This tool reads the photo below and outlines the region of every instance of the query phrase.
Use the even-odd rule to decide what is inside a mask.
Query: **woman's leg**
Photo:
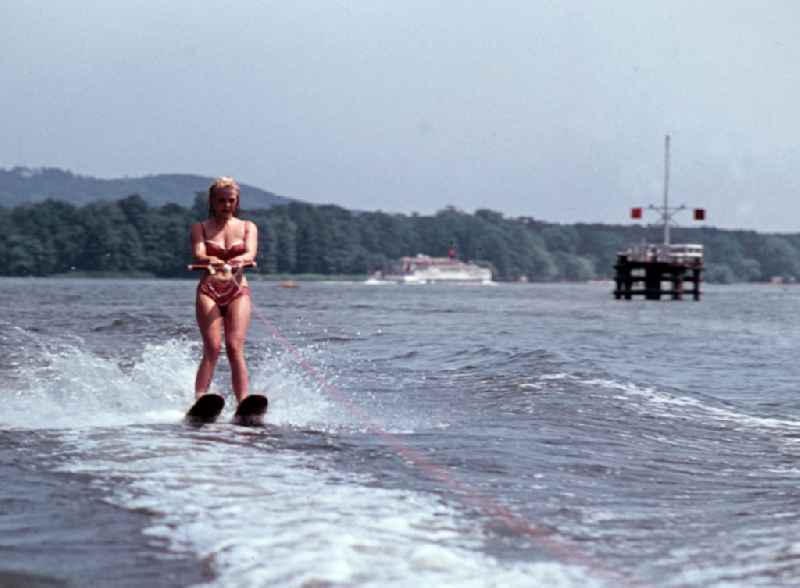
[[[197,371],[195,385],[195,391],[196,397],[200,397],[208,391],[221,348],[221,329],[223,321],[219,308],[213,300],[206,295],[198,294],[196,304],[196,317],[203,341],[203,356]]]
[[[226,353],[231,367],[233,388],[236,398],[240,402],[248,395],[249,385],[249,380],[244,353],[245,340],[251,319],[251,301],[249,295],[241,295],[228,305],[225,317],[225,337]]]

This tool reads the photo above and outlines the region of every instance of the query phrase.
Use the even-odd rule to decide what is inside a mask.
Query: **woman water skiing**
[[[203,340],[203,355],[196,375],[195,394],[198,399],[208,391],[221,349],[223,326],[226,352],[231,367],[233,391],[239,403],[248,395],[249,381],[244,352],[245,341],[251,318],[250,292],[243,269],[254,262],[257,251],[257,228],[254,222],[238,219],[240,187],[232,177],[220,177],[209,187],[209,219],[191,226],[192,251],[196,263],[211,267],[198,284],[196,298],[196,318]]]

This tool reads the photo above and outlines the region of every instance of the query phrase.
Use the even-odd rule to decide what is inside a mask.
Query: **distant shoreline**
[[[103,272],[75,271],[39,276],[0,276],[0,280],[5,279],[17,280],[22,279],[44,280],[51,279],[107,279],[130,280],[185,281],[196,281],[197,276],[187,272],[186,276],[159,276],[146,272]],[[252,282],[350,282],[365,282],[369,276],[365,274],[346,275],[302,274],[250,274],[247,279]],[[558,280],[522,282],[497,280],[497,283],[516,285],[538,285],[581,284],[593,286],[613,286],[615,280],[610,279],[572,280]],[[738,281],[729,283],[709,282],[704,282],[722,286],[731,285],[792,286],[800,285],[796,282],[746,281]]]

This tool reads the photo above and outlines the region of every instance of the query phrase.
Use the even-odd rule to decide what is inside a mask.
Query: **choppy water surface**
[[[39,585],[189,586],[794,586],[800,584],[799,495],[800,434],[797,349],[800,343],[800,289],[771,287],[709,287],[703,302],[614,302],[607,285],[530,285],[413,287],[323,283],[282,290],[272,283],[253,283],[255,312],[248,350],[254,387],[272,399],[267,427],[258,430],[229,425],[232,399],[219,423],[195,430],[180,423],[190,402],[199,347],[193,317],[194,283],[177,281],[1,280],[0,299],[5,301],[0,333],[0,570]],[[218,392],[228,395],[229,375],[223,363],[216,377]]]

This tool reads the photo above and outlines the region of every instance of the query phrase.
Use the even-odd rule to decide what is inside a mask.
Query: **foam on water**
[[[196,367],[196,349],[186,340],[172,340],[147,346],[133,364],[87,351],[77,342],[62,342],[37,347],[35,359],[20,366],[20,383],[0,409],[1,426],[58,429],[64,446],[60,456],[47,456],[64,472],[87,474],[113,504],[153,515],[145,534],[167,540],[173,551],[194,554],[213,568],[216,586],[318,585],[385,586],[427,585],[446,586],[586,586],[599,584],[580,569],[555,562],[500,561],[483,550],[485,539],[481,520],[467,518],[453,506],[430,494],[383,488],[370,476],[338,471],[332,461],[317,451],[312,458],[301,451],[278,447],[268,433],[217,425],[200,430],[166,427],[162,423],[178,423],[192,398],[191,387]],[[332,400],[284,354],[262,358],[253,374],[254,389],[270,390],[270,424],[358,431],[366,425]]]
[[[267,354],[252,371],[251,378],[252,390],[267,393],[270,400],[269,411],[269,421],[276,424],[300,426],[310,426],[323,429],[348,423],[347,419],[320,389],[320,382],[300,370],[295,359],[287,354]],[[300,352],[306,354],[312,353],[307,349]]]
[[[15,366],[16,382],[0,407],[0,425],[10,427],[46,429],[103,427],[148,423],[179,422],[194,398],[193,387],[198,358],[197,345],[181,339],[173,339],[157,344],[146,344],[139,358],[133,363],[127,358],[104,357],[85,349],[79,341],[40,341],[28,347],[27,361]],[[267,392],[270,399],[270,422],[302,426],[347,424],[346,415],[319,392],[317,384],[300,374],[285,355],[267,356],[251,374],[253,391]],[[225,415],[233,412],[233,402],[228,402]],[[219,391],[219,386],[212,386],[212,391]]]
[[[74,343],[61,343],[57,348],[49,347],[37,350],[34,361],[18,367],[18,384],[0,407],[0,422],[5,426],[29,428],[87,428],[101,426],[116,426],[146,422],[166,422],[178,420],[192,392],[185,382],[191,382],[195,368],[189,345],[180,341],[168,341],[162,344],[145,345],[140,361],[127,370],[116,359],[103,357],[82,349]]]
[[[649,410],[665,418],[679,418],[683,417],[695,419],[699,417],[706,421],[712,420],[729,424],[734,426],[763,429],[790,431],[800,429],[800,421],[752,415],[747,414],[722,406],[716,406],[700,398],[673,394],[651,387],[643,387],[632,383],[606,379],[581,380],[583,384],[587,384],[621,392],[623,399],[638,398],[646,401]]]
[[[800,421],[792,419],[760,416],[746,413],[702,395],[693,396],[669,392],[653,386],[645,386],[632,382],[603,377],[587,377],[576,374],[559,372],[538,374],[533,381],[527,381],[516,386],[521,389],[542,390],[555,383],[570,382],[580,387],[599,388],[612,392],[617,400],[628,401],[628,408],[641,414],[671,419],[686,419],[702,423],[716,422],[727,426],[783,433],[796,433],[800,427]]]
[[[68,471],[92,474],[101,486],[110,479],[111,500],[127,508],[144,509],[157,515],[155,523],[145,532],[168,540],[175,551],[191,551],[210,564],[218,576],[212,586],[299,586],[340,584],[352,586],[402,586],[413,585],[448,586],[583,586],[600,585],[578,569],[553,562],[526,563],[502,562],[481,552],[484,536],[479,523],[466,521],[454,509],[430,495],[378,488],[372,478],[333,471],[323,458],[311,460],[301,454],[265,453],[263,447],[209,443],[207,438],[199,443],[195,438],[171,439],[162,454],[144,459],[101,459],[73,461],[61,467]]]

